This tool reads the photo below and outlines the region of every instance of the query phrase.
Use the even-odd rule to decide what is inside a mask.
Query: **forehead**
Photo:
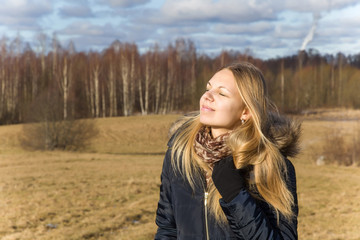
[[[209,80],[209,84],[213,87],[223,87],[230,91],[233,90],[236,92],[237,91],[237,87],[233,73],[228,69],[223,69],[218,72]]]

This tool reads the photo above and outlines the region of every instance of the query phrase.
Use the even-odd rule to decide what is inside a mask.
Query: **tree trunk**
[[[117,109],[116,90],[116,83],[114,71],[113,65],[111,63],[109,71],[109,85],[108,83],[109,89],[109,113],[110,117],[117,116]]]
[[[94,79],[94,84],[95,102],[95,116],[97,119],[100,115],[100,104],[99,81],[99,65],[96,65],[94,70],[93,72],[94,76],[93,81]]]
[[[334,63],[332,63],[331,66],[331,88],[330,86],[331,92],[331,104],[333,104],[336,102],[334,101],[335,95],[335,84]]]
[[[63,113],[63,119],[66,120],[67,120],[68,116],[67,110],[68,96],[69,87],[68,70],[68,66],[67,59],[65,56],[64,60],[63,75],[62,87],[63,89],[63,102],[64,106]]]
[[[123,112],[124,116],[129,116],[129,68],[128,59],[126,59],[126,54],[124,49],[123,52],[121,54],[121,68],[123,87]]]
[[[338,90],[338,106],[341,106],[342,104],[342,81],[343,83],[342,76],[342,72],[343,58],[341,54],[339,56],[339,63],[338,61],[339,69],[339,73]]]
[[[135,59],[136,57],[136,46],[134,45],[132,46],[131,47],[131,67],[130,78],[129,85],[130,83],[129,108],[129,115],[132,115],[134,110],[135,100],[135,89],[136,71]]]
[[[149,84],[151,76],[151,65],[150,67],[151,62],[150,53],[148,53],[145,58],[145,65],[146,63],[145,72],[145,99],[144,114],[148,114],[149,104]]]
[[[102,102],[102,117],[105,118],[106,116],[106,108],[105,93],[105,89],[104,87],[100,88],[102,89],[102,98],[101,96]]]
[[[157,48],[155,48],[154,55],[154,78],[156,82],[155,85],[155,105],[154,110],[157,115],[159,112],[160,101],[161,89],[161,82],[163,78],[162,77],[160,63],[159,54],[157,50]]]
[[[170,97],[171,89],[171,83],[173,79],[174,64],[174,60],[172,56],[172,52],[170,52],[168,57],[168,61],[167,66],[168,64],[167,73],[167,82],[166,91],[165,97],[164,106],[162,110],[162,114],[166,114],[169,110],[171,107],[171,101]]]
[[[87,97],[85,97],[88,108],[90,110],[91,116],[92,117],[93,117],[92,110],[91,97],[90,90],[91,74],[90,74],[89,78],[84,80],[85,90],[85,96]]]

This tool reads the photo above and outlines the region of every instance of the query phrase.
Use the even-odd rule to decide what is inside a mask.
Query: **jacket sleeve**
[[[265,202],[257,200],[251,196],[247,190],[241,190],[240,192],[231,202],[227,203],[220,198],[220,204],[228,220],[230,227],[237,237],[239,239],[282,240],[291,240],[298,239],[297,232],[297,219],[298,211],[296,187],[296,179],[294,167],[289,160],[286,159],[288,175],[287,182],[288,187],[294,198],[294,202],[293,211],[295,216],[291,221],[287,220],[279,213],[279,225],[277,222],[277,217],[275,212],[271,206]]]
[[[158,227],[157,232],[155,236],[155,240],[159,239],[176,239],[177,237],[176,225],[172,206],[171,191],[171,186],[169,176],[171,165],[170,158],[171,160],[171,150],[168,150],[166,153],[163,165],[161,176],[160,195],[160,199],[158,203],[158,207],[156,213],[156,223]]]

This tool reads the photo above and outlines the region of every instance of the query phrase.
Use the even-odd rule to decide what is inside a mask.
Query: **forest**
[[[262,70],[266,79],[271,100],[277,105],[280,111],[287,113],[300,113],[308,109],[341,107],[350,108],[360,108],[360,53],[346,56],[340,52],[335,55],[323,54],[314,49],[299,51],[296,55],[280,57],[264,60],[253,57],[248,49],[241,51],[224,50],[214,57],[198,53],[192,40],[179,38],[164,48],[155,44],[147,50],[141,52],[136,44],[116,40],[103,51],[77,51],[72,41],[66,47],[62,47],[55,34],[52,38],[40,33],[35,47],[24,41],[20,37],[10,40],[4,37],[0,42],[0,125],[43,120],[36,117],[45,109],[51,109],[58,120],[156,114],[177,113],[198,109],[198,101],[205,89],[206,83],[221,66],[237,61],[249,61]]]

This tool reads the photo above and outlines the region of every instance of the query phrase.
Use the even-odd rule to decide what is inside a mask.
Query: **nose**
[[[213,92],[212,94],[211,90],[206,91],[203,95],[204,100],[206,100],[212,102],[214,100],[213,96]]]

